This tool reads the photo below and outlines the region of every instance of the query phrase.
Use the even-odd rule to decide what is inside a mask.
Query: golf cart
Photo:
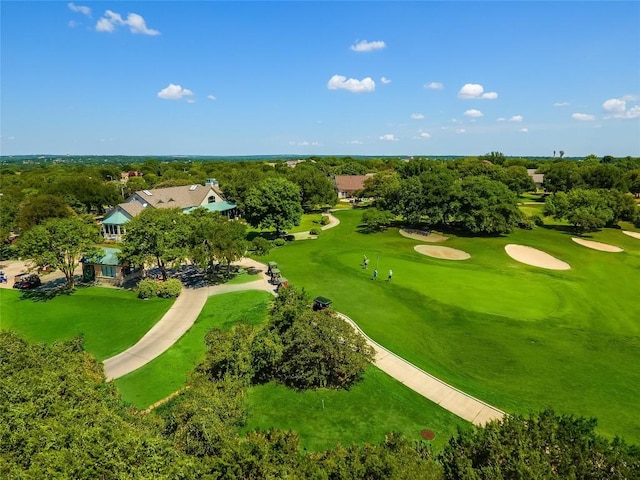
[[[332,303],[332,300],[329,299],[325,297],[319,296],[314,299],[313,304],[313,310],[316,311],[321,310],[328,309]]]

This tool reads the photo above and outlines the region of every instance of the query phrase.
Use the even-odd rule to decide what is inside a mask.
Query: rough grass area
[[[103,287],[80,288],[68,295],[60,295],[46,301],[37,301],[21,297],[20,291],[0,289],[0,310],[1,328],[18,332],[30,341],[50,343],[54,341],[67,339],[83,334],[85,342],[85,349],[101,360],[111,357],[136,343],[164,314],[172,304],[174,300],[158,299],[142,300],[138,299],[135,292]]]
[[[450,231],[447,246],[469,252],[472,258],[464,262],[451,262],[423,256],[412,249],[420,242],[402,237],[395,228],[371,235],[358,229],[362,209],[335,213],[342,224],[325,232],[316,242],[294,242],[269,254],[292,284],[305,288],[311,297],[321,295],[333,299],[333,307],[351,317],[375,340],[425,370],[483,400],[509,412],[525,412],[550,406],[560,412],[599,418],[599,432],[609,436],[620,435],[633,443],[640,443],[640,398],[637,387],[640,383],[640,317],[637,280],[640,269],[640,242],[614,229],[606,229],[585,238],[622,247],[626,251],[614,255],[587,249],[571,241],[572,231],[564,225],[550,225],[499,237],[457,237]],[[506,255],[503,247],[510,242],[535,247],[571,264],[572,270],[560,272],[520,264]],[[364,253],[370,258],[368,271],[360,267]],[[372,270],[378,266],[379,280],[371,281]],[[393,281],[385,282],[388,270],[393,269]]]
[[[302,446],[311,451],[320,451],[335,447],[339,443],[346,445],[351,443],[380,442],[384,440],[384,435],[391,431],[399,431],[412,440],[420,440],[420,430],[429,429],[435,432],[436,438],[430,442],[436,450],[440,450],[455,432],[457,426],[471,428],[469,424],[412,391],[372,365],[365,374],[363,380],[347,391],[322,389],[300,392],[272,383],[251,388],[248,393],[249,416],[245,432],[258,428],[265,429],[272,427],[295,430],[300,436]]]
[[[263,291],[245,291],[235,293],[218,295],[210,297],[195,323],[170,349],[143,367],[125,376],[115,380],[124,400],[141,408],[145,408],[184,387],[188,374],[204,359],[206,350],[204,340],[206,333],[213,328],[227,329],[239,322],[245,322],[254,325],[259,325],[265,322],[267,318],[268,305],[273,299],[272,295]]]

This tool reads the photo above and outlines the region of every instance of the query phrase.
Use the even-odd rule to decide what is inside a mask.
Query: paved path
[[[265,275],[262,271],[258,280],[249,283],[226,285],[228,284],[191,289],[185,288],[169,310],[135,345],[115,356],[104,361],[105,373],[108,381],[121,377],[143,366],[163,353],[173,345],[195,322],[206,302],[208,296],[246,290],[264,290],[274,293],[275,287],[268,283]],[[243,259],[239,263],[244,266],[253,266],[264,271],[265,266],[250,259]]]
[[[506,413],[463,392],[427,373],[393,353],[371,339],[360,329],[356,323],[344,314],[338,313],[339,316],[364,336],[368,344],[374,348],[375,352],[374,364],[379,368],[414,391],[456,415],[477,425],[483,425],[489,421],[502,418]]]

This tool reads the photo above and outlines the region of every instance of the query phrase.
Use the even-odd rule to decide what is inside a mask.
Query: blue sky
[[[72,2],[15,2],[1,1],[1,154],[253,155],[268,154],[329,155],[477,155],[498,149],[508,155],[549,155],[563,149],[568,156],[601,155],[640,156],[640,2],[482,2]]]

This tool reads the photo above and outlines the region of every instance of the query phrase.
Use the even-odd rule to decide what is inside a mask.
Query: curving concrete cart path
[[[160,321],[135,345],[121,353],[104,361],[105,371],[108,381],[125,375],[148,363],[168,349],[192,326],[206,302],[207,296],[245,290],[265,290],[275,295],[274,287],[267,281],[265,265],[246,258],[237,263],[261,269],[260,279],[244,284],[215,286],[196,289],[184,289],[174,304]],[[483,425],[489,421],[502,418],[506,413],[463,392],[420,369],[369,338],[352,319],[336,311],[338,316],[348,323],[361,334],[375,351],[374,364],[379,368],[414,391],[456,415],[476,425]]]

